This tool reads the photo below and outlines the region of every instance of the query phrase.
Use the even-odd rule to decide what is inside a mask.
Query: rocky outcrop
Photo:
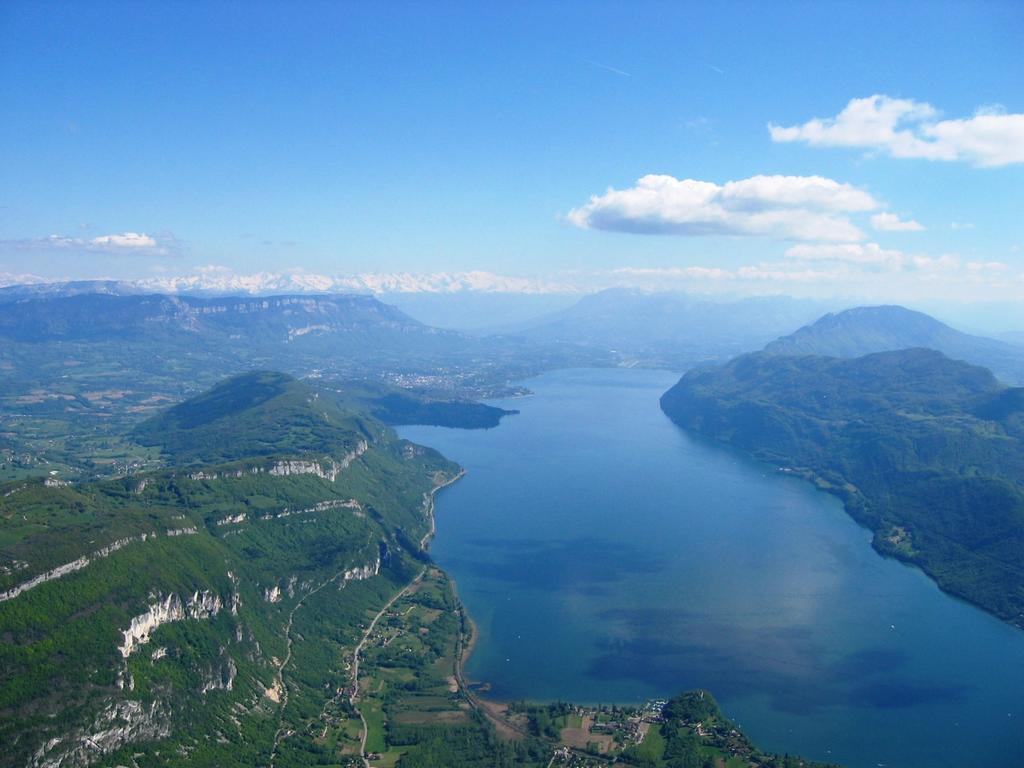
[[[259,474],[263,472],[264,468],[260,466],[252,466],[244,469],[240,469],[219,471],[208,471],[204,470],[193,472],[188,475],[189,479],[197,481],[241,478],[248,474]]]
[[[247,517],[246,513],[239,513],[235,515],[229,515],[215,522],[217,526],[223,526],[242,523],[246,521]]]
[[[227,655],[225,663],[212,668],[201,677],[203,677],[199,692],[205,694],[214,690],[222,690],[229,691],[233,690],[233,684],[237,674],[237,667],[233,658]]]
[[[87,557],[82,557],[68,563],[63,564],[36,576],[19,585],[0,593],[0,601],[9,600],[43,583],[57,579],[68,574],[86,567],[91,560]]]
[[[102,708],[89,726],[76,728],[61,737],[51,739],[36,751],[29,764],[33,768],[83,768],[130,743],[167,738],[171,733],[171,715],[169,707],[161,701],[154,701],[147,704],[134,700],[122,700],[109,703]]]
[[[354,460],[363,455],[368,449],[368,444],[366,440],[360,440],[353,451],[347,454],[341,461],[339,467],[343,470],[348,468]]]
[[[328,324],[313,324],[298,328],[292,328],[288,329],[288,341],[290,342],[296,338],[318,331],[328,333],[335,328]]]
[[[243,468],[216,471],[202,470],[188,473],[189,480],[204,481],[241,478],[247,475],[268,473],[273,476],[312,475],[334,482],[339,474],[350,466],[355,460],[366,452],[369,446],[367,440],[359,440],[355,448],[340,460],[285,459],[277,461],[269,465],[254,465]]]
[[[303,475],[313,475],[332,482],[336,479],[338,472],[338,465],[333,461],[328,462],[325,468],[319,461],[301,460],[296,459],[279,461],[272,465],[268,471],[269,475],[278,476]]]
[[[151,605],[147,611],[133,618],[128,628],[122,631],[123,643],[117,648],[126,659],[134,650],[148,642],[153,631],[167,623],[189,619],[208,619],[217,615],[223,606],[220,596],[208,591],[197,591],[184,602],[175,592]]]
[[[95,551],[88,555],[56,567],[38,575],[18,585],[0,593],[0,602],[11,599],[43,583],[57,579],[86,567],[93,560],[104,558],[133,542],[144,542],[148,539],[156,537],[155,533],[144,533],[136,536],[125,537]],[[167,535],[173,535],[169,530]]]
[[[375,562],[367,565],[346,570],[343,575],[343,581],[358,581],[368,579],[379,574],[381,563],[379,555]]]
[[[348,509],[361,510],[361,505],[356,499],[332,499],[316,503],[314,506],[298,509],[292,509],[286,508],[276,513],[270,513],[262,515],[258,518],[262,521],[288,517],[294,515],[321,512],[344,508]]]

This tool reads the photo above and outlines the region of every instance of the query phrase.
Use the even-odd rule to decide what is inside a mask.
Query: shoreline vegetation
[[[466,470],[460,467],[459,471],[453,476],[443,481],[436,484],[428,493],[426,501],[425,510],[429,525],[429,529],[420,541],[420,548],[425,552],[428,550],[429,544],[436,534],[435,500],[437,493],[443,489],[452,485],[466,475]]]
[[[643,768],[825,768],[825,764],[760,752],[722,712],[709,692],[699,690],[638,706],[582,706],[566,703],[503,702],[481,696],[465,678],[464,665],[480,635],[456,596],[454,584],[439,567],[429,565],[389,600],[366,632],[364,660],[360,667],[357,710],[362,729],[357,740],[359,753],[353,756],[365,768],[459,768],[465,767],[598,768],[613,764]],[[430,645],[426,660],[409,652]]]

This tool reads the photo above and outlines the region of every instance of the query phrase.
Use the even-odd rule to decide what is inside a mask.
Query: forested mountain
[[[679,425],[740,448],[789,472],[804,474],[843,499],[850,514],[874,531],[875,548],[922,567],[943,589],[967,599],[1013,623],[1024,626],[1024,430],[1024,390],[1001,385],[989,371],[926,349],[910,349],[849,359],[757,353],[741,356],[722,366],[691,371],[662,397],[662,409]]]
[[[764,351],[781,355],[820,355],[850,358],[878,352],[919,347],[938,350],[948,357],[987,367],[1008,383],[1024,383],[1024,347],[1002,341],[963,333],[923,313],[892,305],[852,308],[838,313],[825,315],[813,323],[767,345]]]
[[[60,766],[97,764],[309,765],[304,752],[313,748],[305,733],[281,745],[280,732],[312,709],[344,708],[334,693],[349,684],[342,658],[357,643],[368,616],[414,575],[429,526],[428,492],[458,470],[433,451],[407,443],[370,418],[342,412],[309,386],[273,373],[238,377],[140,427],[139,436],[157,442],[170,467],[109,481],[77,484],[36,480],[7,483],[0,494],[0,629],[0,742],[0,765]]]

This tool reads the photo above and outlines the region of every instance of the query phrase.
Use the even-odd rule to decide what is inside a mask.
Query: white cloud
[[[967,230],[976,228],[974,224],[970,222],[957,222],[955,221],[950,223],[950,228],[954,230]]]
[[[897,249],[886,249],[875,243],[856,243],[852,244],[802,244],[791,247],[784,253],[786,258],[804,261],[842,263],[856,265],[863,270],[869,270],[876,273],[880,270],[891,273],[900,272],[914,272],[922,274],[965,270],[972,275],[998,271],[997,266],[1006,267],[998,262],[970,262],[965,264],[956,256],[948,254],[933,256],[921,254],[908,254]]]
[[[925,229],[920,223],[913,219],[907,220],[903,220],[897,215],[892,213],[884,212],[876,214],[871,217],[871,223],[873,228],[878,231],[922,231]]]
[[[864,236],[845,214],[877,209],[881,206],[870,194],[853,186],[818,176],[757,176],[723,184],[654,174],[641,177],[632,188],[621,190],[609,189],[605,194],[592,196],[588,203],[569,212],[567,221],[582,228],[645,234],[766,236],[784,239],[834,241],[856,241]]]
[[[680,283],[760,283],[764,282],[779,283],[827,283],[839,276],[840,272],[834,269],[793,268],[783,264],[762,263],[755,265],[747,265],[729,269],[723,268],[698,266],[651,268],[621,268],[613,270],[611,274],[627,285],[665,289],[678,288]]]
[[[157,238],[144,233],[138,233],[129,231],[86,238],[57,234],[39,238],[26,238],[0,241],[0,249],[18,252],[32,252],[57,255],[82,252],[113,255],[142,254],[150,256],[173,256],[180,252],[181,243],[170,234],[164,234]]]
[[[951,255],[942,255],[937,257],[933,257],[925,255],[913,255],[907,257],[906,264],[909,268],[924,273],[953,273],[959,271],[962,267],[961,261],[958,257]]]
[[[1007,114],[990,107],[981,109],[969,118],[938,120],[938,112],[932,105],[908,99],[899,99],[877,94],[866,98],[852,99],[837,116],[828,118],[814,118],[800,125],[786,127],[768,124],[772,140],[778,142],[805,142],[813,146],[854,147],[887,152],[894,157],[969,162],[977,166],[992,167],[1024,162],[1024,114]]]
[[[819,297],[852,296],[873,300],[903,302],[920,299],[968,301],[1015,300],[1019,298],[1024,273],[1002,262],[963,261],[955,255],[910,255],[869,244],[797,245],[787,251],[787,257],[804,261],[767,262],[731,268],[692,266],[615,269],[608,273],[605,285],[625,285],[648,290],[681,290],[744,295],[782,292],[790,295]],[[807,249],[820,248],[817,253]]]
[[[842,262],[866,265],[879,265],[894,268],[902,266],[905,262],[905,256],[900,250],[884,249],[876,243],[854,244],[846,244],[802,244],[791,247],[784,253],[787,258],[805,261],[821,261]]]
[[[157,243],[154,238],[146,234],[142,234],[131,232],[125,232],[120,234],[113,234],[100,236],[92,238],[89,243],[95,246],[111,246],[119,248],[151,248],[156,247]]]
[[[1010,266],[1004,262],[992,261],[985,262],[977,261],[969,261],[964,266],[969,272],[977,274],[986,272],[990,273],[1005,274],[1010,270]]]

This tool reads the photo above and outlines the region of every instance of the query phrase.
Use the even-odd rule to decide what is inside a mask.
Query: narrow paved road
[[[424,567],[416,577],[390,599],[374,617],[354,651],[352,669],[353,688],[350,698],[350,704],[359,714],[362,725],[362,730],[360,754],[365,766],[369,768],[370,764],[366,756],[366,744],[368,736],[368,726],[361,710],[356,706],[359,690],[359,671],[360,653],[369,639],[378,621],[396,601],[406,594],[416,584],[421,581],[428,568]],[[429,542],[433,537],[436,531],[434,511],[434,502],[436,494],[439,490],[452,484],[464,476],[466,470],[460,470],[455,476],[435,486],[428,494],[424,505],[426,514],[430,524],[429,528],[422,538],[420,544],[421,549],[426,549]]]
[[[359,690],[359,671],[360,653],[369,639],[377,623],[380,619],[396,601],[406,594],[415,585],[421,581],[426,572],[425,567],[417,576],[398,592],[390,598],[380,611],[376,614],[354,650],[352,667],[353,691],[350,697],[350,703],[359,714],[362,724],[362,732],[360,754],[365,766],[369,768],[370,764],[366,756],[366,744],[368,736],[368,726],[362,712],[356,706]]]
[[[353,652],[352,675],[353,686],[349,702],[358,713],[362,724],[361,735],[360,756],[366,768],[370,768],[370,764],[366,756],[366,744],[368,737],[368,727],[365,717],[356,705],[359,692],[359,673],[360,655],[380,619],[396,601],[409,592],[412,587],[421,581],[427,570],[426,565],[416,577],[392,597],[388,601],[373,618]],[[304,596],[290,611],[286,628],[287,653],[278,671],[278,683],[282,691],[282,702],[280,714],[282,722],[276,733],[269,766],[273,768],[279,746],[287,735],[283,725],[283,715],[288,702],[288,691],[284,676],[285,669],[291,660],[293,640],[291,634],[293,619],[296,612],[307,599],[338,579],[343,573],[339,573]],[[430,523],[429,529],[420,542],[421,549],[425,549],[436,530],[434,516],[434,497],[439,490],[452,484],[464,476],[465,470],[460,470],[458,474],[431,489],[425,500],[425,511]]]
[[[274,767],[278,749],[286,735],[283,720],[289,697],[288,687],[284,677],[285,670],[291,660],[293,652],[293,643],[292,630],[294,615],[307,599],[320,591],[343,575],[344,572],[340,572],[303,596],[293,607],[289,613],[285,634],[286,640],[286,655],[278,669],[277,678],[277,683],[281,693],[281,705],[279,715],[280,723],[276,732],[269,764],[270,768]]]

